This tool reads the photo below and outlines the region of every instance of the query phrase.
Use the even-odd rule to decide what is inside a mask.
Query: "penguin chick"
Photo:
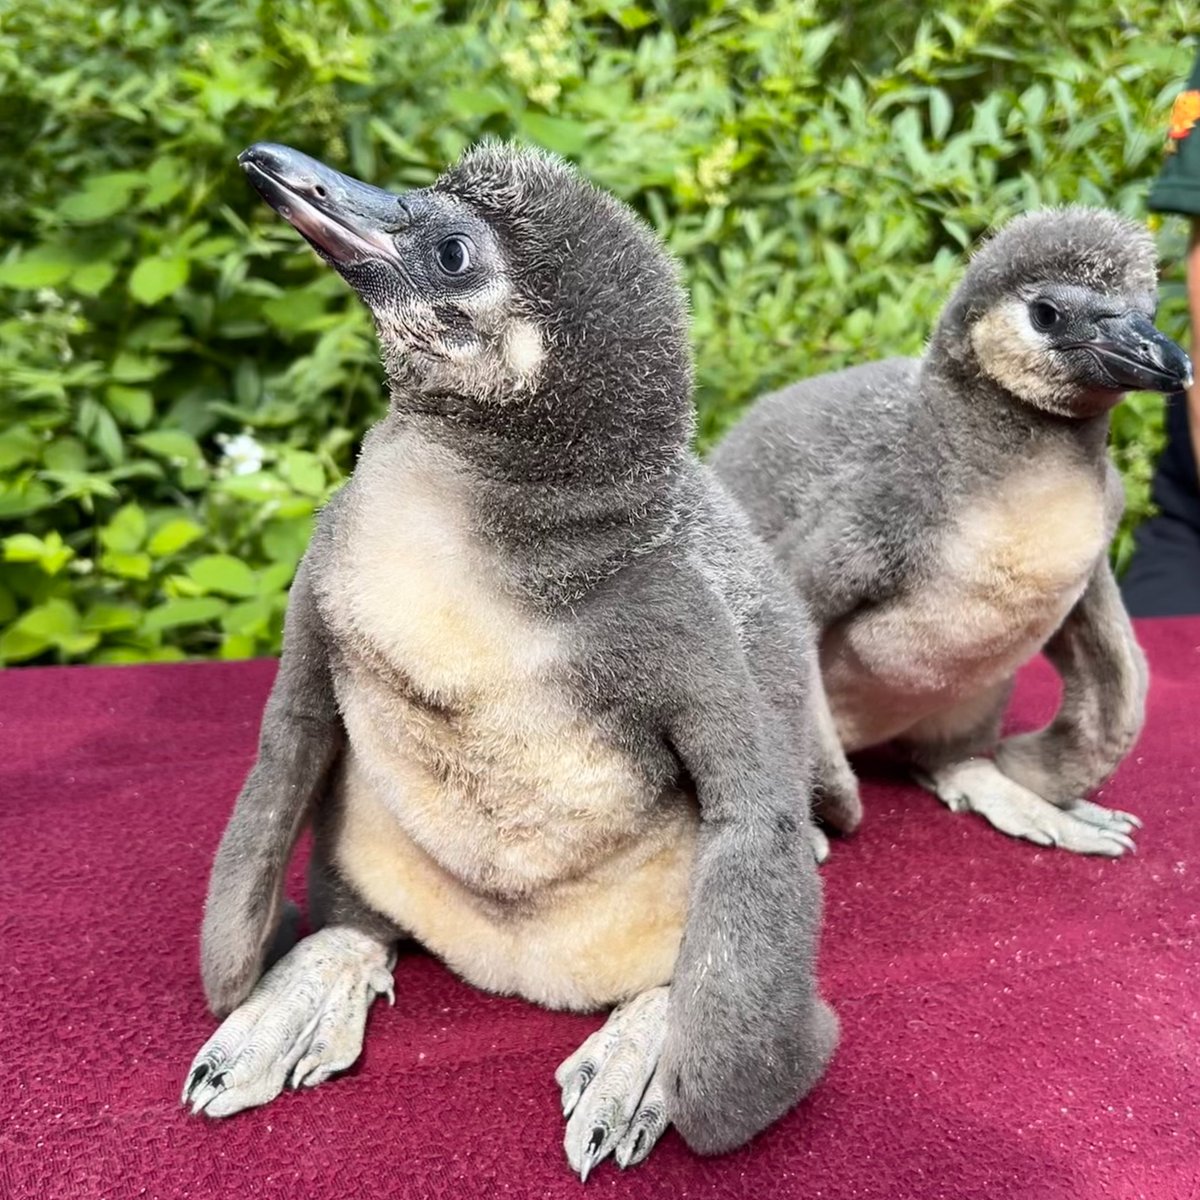
[[[633,214],[554,157],[485,143],[428,188],[396,196],[346,177],[285,146],[255,145],[240,158],[252,183],[352,285],[374,315],[390,384],[390,411],[368,434],[352,478],[324,511],[291,591],[281,667],[263,719],[260,750],[215,857],[202,933],[202,973],[211,1008],[227,1019],[193,1062],[183,1100],[214,1117],[272,1099],[285,1084],[316,1084],[358,1057],[371,999],[391,992],[394,943],[411,936],[478,987],[563,1009],[617,1008],[606,1025],[560,1068],[568,1160],[582,1178],[610,1152],[624,1165],[642,1160],[671,1121],[699,1152],[734,1148],[787,1110],[821,1075],[836,1043],[836,1021],[813,977],[821,893],[809,842],[816,650],[803,613],[737,507],[690,450],[693,416],[685,305],[673,262]],[[283,873],[299,829],[315,826],[309,909],[316,931],[258,979],[281,906]]]
[[[760,400],[714,453],[713,466],[749,515],[818,624],[825,703],[820,703],[819,814],[836,828],[852,829],[861,816],[857,785],[843,754],[890,740],[907,752],[921,781],[954,811],[973,810],[1007,834],[1079,852],[1116,856],[1132,849],[1138,819],[1085,800],[1130,750],[1142,726],[1147,675],[1105,553],[1124,505],[1122,485],[1105,452],[1110,411],[1131,388],[1173,392],[1192,379],[1188,357],[1154,327],[1157,258],[1147,232],[1112,213],[1075,207],[1031,214],[1014,221],[979,250],[941,316],[922,360],[889,359],[806,380]],[[1057,717],[1041,732],[998,739],[1015,670],[1043,648],[1062,677],[1065,691]]]

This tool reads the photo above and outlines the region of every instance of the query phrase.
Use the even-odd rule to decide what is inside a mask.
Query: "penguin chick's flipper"
[[[997,748],[996,763],[1005,775],[1053,803],[1071,809],[1075,802],[1101,785],[1132,748],[1143,726],[1148,679],[1147,665],[1123,605],[1111,568],[1106,561],[1099,562],[1082,596],[1046,646],[1045,653],[1063,679],[1063,699],[1058,713],[1045,729],[1004,739]]]
[[[706,642],[685,655],[690,634],[681,627],[675,634],[685,678],[666,723],[670,742],[694,789],[702,821],[691,876],[687,920],[668,995],[667,1030],[660,1066],[668,1116],[690,1147],[700,1153],[720,1153],[741,1145],[797,1103],[822,1076],[837,1043],[837,1019],[818,993],[815,968],[821,912],[821,883],[807,835],[811,724],[791,728],[798,711],[759,701],[772,655],[785,647],[777,629],[744,630],[738,639],[725,616],[696,602],[689,611]],[[784,656],[776,669],[798,671],[795,653]]]
[[[816,760],[813,793],[813,810],[816,818],[844,835],[853,832],[861,822],[863,812],[857,779],[842,747],[816,660],[814,655],[809,692],[814,727]],[[813,825],[813,841],[818,863],[826,861],[830,852],[829,842],[820,829]]]
[[[1130,836],[1140,824],[1136,817],[1082,800],[1067,808],[1057,806],[1007,777],[992,760],[973,759],[941,766],[917,778],[954,812],[975,811],[1001,832],[1045,846],[1054,846],[1078,853],[1117,857],[1136,848]]]
[[[293,1087],[313,1086],[353,1064],[361,1051],[368,1009],[377,995],[385,995],[394,1003],[393,980],[394,949],[349,926],[328,926],[299,943],[264,976],[245,1003],[235,1010],[201,1049],[189,1071],[181,1099],[195,1112],[219,1118],[273,1100],[289,1081]]]
[[[666,1032],[668,987],[659,987],[648,991],[617,1007],[604,1025],[558,1068],[555,1078],[561,1089],[563,1114],[568,1120],[563,1143],[569,1163],[584,1183],[594,1167],[615,1150],[615,1159],[622,1168],[643,1162],[668,1126],[666,1099],[658,1067]]]
[[[283,876],[297,838],[317,796],[323,791],[344,739],[329,670],[324,627],[311,590],[311,547],[290,590],[280,667],[264,713],[257,759],[244,785],[223,836],[211,872],[201,936],[201,971],[209,1006],[216,1016],[226,1016],[245,999],[262,972],[283,914]]]

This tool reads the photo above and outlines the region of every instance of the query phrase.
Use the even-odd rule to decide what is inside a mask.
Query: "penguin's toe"
[[[614,1010],[607,1023],[559,1067],[555,1077],[562,1090],[563,1113],[568,1120],[563,1143],[571,1168],[585,1181],[592,1170],[611,1153],[622,1168],[640,1163],[651,1151],[667,1127],[666,1098],[657,1069],[665,1039],[668,987],[659,987],[646,992]]]
[[[218,1118],[269,1102],[290,1082],[293,1087],[312,1086],[349,1067],[360,1055],[367,1013],[377,994],[393,995],[388,950],[359,931],[343,927],[329,927],[301,942],[266,974],[243,1005],[234,1011],[201,1049],[190,1068],[180,1101],[195,1112]]]

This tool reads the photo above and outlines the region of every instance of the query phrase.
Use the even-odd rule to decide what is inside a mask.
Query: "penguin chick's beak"
[[[268,204],[295,227],[328,261],[339,268],[372,260],[400,261],[392,233],[409,225],[410,217],[401,198],[338,172],[299,151],[280,144],[257,143],[241,153],[238,160],[252,184]]]
[[[1143,390],[1171,393],[1190,386],[1193,377],[1191,361],[1186,353],[1174,342],[1160,332],[1146,316],[1138,312],[1103,317],[1097,321],[1097,332],[1095,338],[1067,343],[1061,348],[1082,351],[1088,354],[1102,379],[1118,390]]]

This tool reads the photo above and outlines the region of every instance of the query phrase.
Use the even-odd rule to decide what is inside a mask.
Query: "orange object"
[[[1176,98],[1170,114],[1168,136],[1172,139],[1178,140],[1186,137],[1200,118],[1200,90],[1186,90]]]

